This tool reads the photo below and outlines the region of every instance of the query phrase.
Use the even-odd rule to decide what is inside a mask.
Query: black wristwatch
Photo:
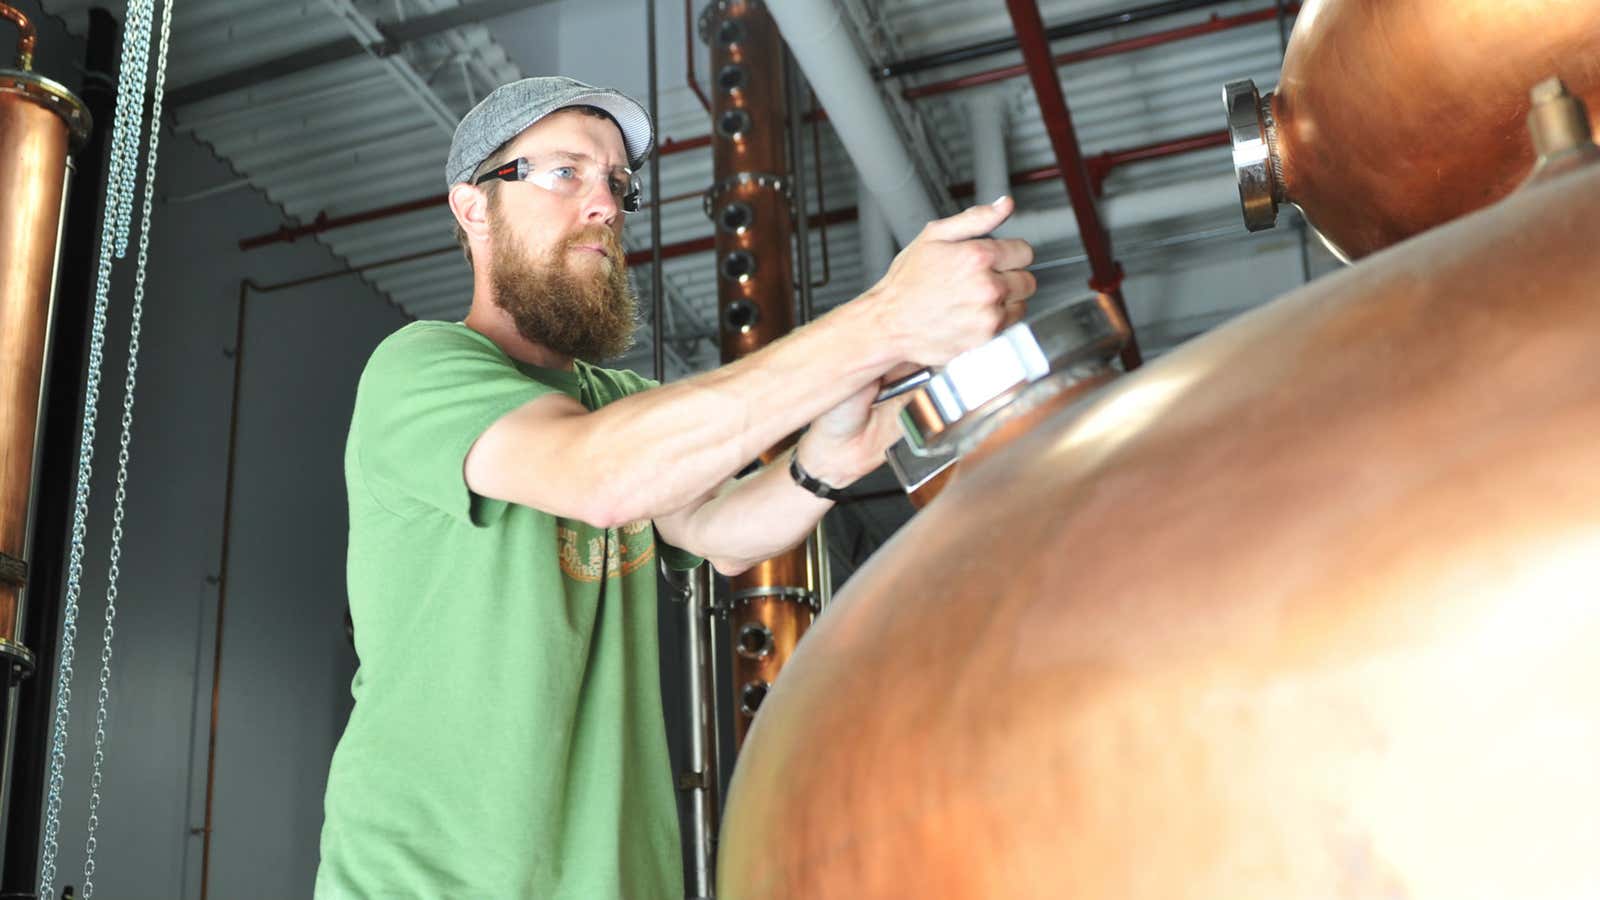
[[[836,501],[843,499],[846,495],[846,491],[829,486],[806,471],[801,465],[796,451],[791,456],[789,471],[793,480],[799,487],[820,498]]]

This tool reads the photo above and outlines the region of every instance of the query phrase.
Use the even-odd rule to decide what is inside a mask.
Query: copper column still
[[[27,581],[27,536],[40,399],[66,193],[71,171],[68,151],[87,137],[90,119],[86,107],[66,87],[31,72],[35,33],[28,19],[12,7],[0,3],[0,18],[16,24],[21,31],[16,69],[0,69],[0,665],[8,665],[14,677],[32,666],[32,653],[21,645],[22,591]]]
[[[705,197],[705,210],[715,223],[722,358],[726,363],[753,352],[787,334],[794,326],[794,300],[791,256],[792,206],[785,149],[787,107],[782,68],[783,44],[770,15],[758,0],[715,0],[700,18],[701,37],[709,43],[713,76],[714,184]],[[819,608],[817,576],[808,547],[803,544],[731,579],[731,595],[718,603],[731,628],[735,745],[740,745],[767,692]],[[788,441],[762,455],[767,464],[786,452]]]
[[[1600,3],[1593,0],[1309,0],[1302,8],[1289,41],[1277,90],[1262,97],[1250,80],[1230,83],[1224,93],[1244,216],[1251,231],[1273,227],[1280,203],[1295,203],[1333,251],[1348,262],[1504,198],[1522,179],[1535,158],[1523,128],[1530,85],[1552,74],[1561,77],[1572,92],[1588,103],[1594,123],[1600,126]]]
[[[1559,136],[1579,134],[1569,112],[1531,117],[1547,165],[1509,198],[1312,283],[1123,377],[1082,409],[1062,409],[977,460],[852,578],[791,660],[747,742],[726,805],[718,880],[722,900],[933,898],[944,900],[1235,900],[1239,898],[1561,898],[1591,896],[1600,880],[1600,656],[1600,472],[1594,452],[1600,429],[1600,252],[1600,161]],[[1541,85],[1539,105],[1573,101]]]

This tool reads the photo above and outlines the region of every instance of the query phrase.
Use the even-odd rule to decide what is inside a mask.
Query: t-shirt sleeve
[[[600,374],[609,379],[608,392],[614,392],[615,399],[660,386],[658,382],[629,370],[599,370]],[[654,530],[654,538],[658,553],[661,559],[668,567],[678,571],[686,571],[694,568],[703,562],[702,558],[672,545],[665,540],[658,530]]]
[[[368,486],[378,501],[398,515],[409,516],[427,509],[437,510],[476,526],[488,525],[503,513],[507,503],[473,494],[466,485],[464,470],[466,455],[478,437],[502,416],[537,397],[558,390],[521,374],[499,351],[470,335],[441,328],[413,327],[389,337],[374,352],[361,379],[356,402],[359,463]]]

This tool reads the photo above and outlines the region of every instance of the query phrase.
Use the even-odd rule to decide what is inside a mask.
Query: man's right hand
[[[1033,262],[1033,248],[1023,240],[986,238],[1014,211],[1014,199],[1005,196],[993,203],[972,207],[954,216],[930,222],[912,243],[899,252],[883,279],[868,293],[875,298],[886,337],[898,348],[900,359],[925,366],[939,366],[958,354],[988,341],[1003,327],[1021,318],[1027,299],[1036,291],[1036,279],[1024,268]]]

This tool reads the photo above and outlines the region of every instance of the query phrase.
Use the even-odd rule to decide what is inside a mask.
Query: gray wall
[[[282,215],[263,196],[235,189],[203,200],[158,202],[153,219],[133,428],[95,881],[104,896],[168,899],[198,896],[202,822],[233,366],[231,355],[241,277],[269,283],[334,269],[340,264],[311,241],[241,254],[238,238],[278,227]],[[342,445],[360,367],[379,339],[404,323],[402,315],[356,278],[349,277],[251,298],[247,317],[221,689],[210,897],[280,899],[310,895],[328,758],[346,717],[355,658],[343,635],[345,512],[341,467]],[[104,369],[63,810],[58,884],[81,884],[90,771],[134,258],[119,262]],[[163,131],[157,195],[174,198],[238,179],[206,149]],[[76,87],[82,47],[28,1],[22,4],[42,30],[38,70]],[[70,248],[63,265],[94,265],[86,248]]]

